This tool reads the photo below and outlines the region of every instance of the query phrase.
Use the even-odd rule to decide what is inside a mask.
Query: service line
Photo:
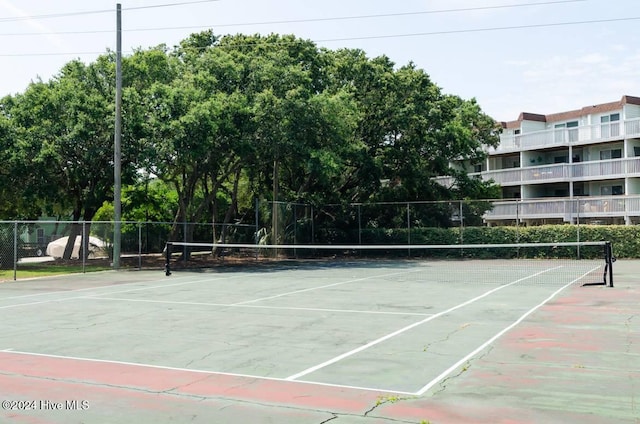
[[[430,313],[406,312],[371,310],[341,309],[321,308],[299,307],[274,306],[264,305],[238,304],[211,303],[205,302],[195,302],[162,300],[140,299],[133,299],[113,297],[105,297],[100,295],[98,296],[86,296],[85,299],[146,303],[154,303],[175,305],[196,306],[204,306],[228,308],[245,308],[260,309],[285,310],[315,312],[324,312],[341,313],[390,315],[409,316],[430,316],[434,314]]]
[[[396,272],[387,274],[377,275],[348,280],[325,285],[296,290],[279,294],[232,304],[231,306],[240,306],[263,301],[306,292],[342,285],[355,282],[373,279],[406,274],[416,272],[424,271],[424,269],[419,269],[408,271]]]
[[[490,295],[498,291],[518,283],[545,273],[561,268],[563,266],[556,266],[522,278],[490,290],[480,295],[469,300],[433,315],[415,323],[409,325],[352,350],[335,357],[315,366],[306,369],[296,374],[287,377],[286,380],[294,380],[319,370],[337,362],[367,349],[408,331],[416,327],[426,323],[451,312],[469,305]]]
[[[183,282],[140,287],[130,289],[111,291],[103,294],[99,293],[93,294],[92,297],[98,298],[99,296],[149,290],[160,289],[167,287],[171,287],[225,280],[233,278],[238,278],[241,276],[232,276],[223,278],[190,280]],[[85,294],[80,296],[64,297],[32,302],[11,304],[0,306],[0,310],[24,306],[30,306],[42,304],[67,301],[81,299],[85,299],[91,297]],[[89,290],[98,289],[122,287],[126,285],[145,284],[142,282],[133,282],[119,285],[112,285],[86,288],[67,291],[53,291],[44,293],[40,293],[32,295],[18,296],[4,299],[13,299],[34,296],[51,295],[71,293],[76,293]],[[0,298],[0,301],[5,300]]]
[[[422,395],[435,385],[439,383],[455,370],[468,361],[474,356],[486,348],[507,332],[519,324],[530,315],[538,309],[543,306],[557,296],[558,294],[590,273],[600,268],[600,266],[597,266],[574,280],[561,287],[540,303],[529,310],[514,322],[499,332],[477,348],[458,361],[416,392],[416,395]]]

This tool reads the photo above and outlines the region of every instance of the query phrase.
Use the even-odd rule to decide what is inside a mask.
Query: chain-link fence
[[[88,265],[98,263],[110,265],[113,258],[114,222],[96,222],[50,221],[40,220],[38,221],[0,221],[0,269],[17,269],[22,266],[31,266],[38,263],[59,263]],[[257,232],[256,225],[209,223],[204,224],[160,222],[131,222],[123,221],[121,227],[120,247],[121,257],[126,258],[128,266],[141,267],[147,258],[160,258],[168,240],[235,243],[254,243]]]
[[[261,236],[259,240],[267,244],[344,244],[348,245],[367,244],[456,244],[465,243],[465,233],[471,228],[485,228],[491,226],[516,227],[514,242],[518,242],[517,228],[521,226],[545,224],[580,223],[578,219],[565,220],[564,205],[562,214],[544,218],[533,216],[538,219],[534,223],[529,211],[533,206],[520,202],[498,202],[499,211],[495,212],[496,202],[486,201],[399,202],[309,205],[263,201],[257,207],[257,228]],[[543,205],[538,205],[540,215],[553,208]],[[579,203],[575,201],[572,208],[577,210]],[[427,228],[433,230],[429,232],[422,231]],[[576,234],[580,231],[575,227]]]
[[[563,241],[590,241],[581,235],[581,226],[597,224],[640,224],[640,196],[611,196],[569,199],[478,201],[413,202],[365,203],[322,205],[264,201],[256,201],[253,216],[243,222],[217,223],[121,222],[121,256],[128,258],[128,265],[141,266],[144,258],[161,256],[167,241],[211,243],[276,244],[312,245],[317,244],[369,245],[374,244],[455,244],[482,243],[533,243],[543,241],[535,231],[521,231],[526,227],[533,227],[545,224],[574,224],[564,226],[561,232]],[[84,264],[93,259],[108,263],[113,253],[114,222],[39,221],[0,221],[0,269],[15,269],[24,264],[45,260],[78,261]],[[184,248],[183,254],[186,258],[193,250]]]
[[[269,244],[453,244],[470,242],[480,229],[490,227],[511,227],[512,242],[522,242],[518,229],[533,226],[571,224],[563,232],[572,233],[574,241],[580,241],[580,225],[640,225],[640,196],[596,196],[570,199],[565,198],[526,200],[470,200],[431,202],[402,202],[313,205],[263,201],[256,206],[256,227],[260,234],[259,240]],[[427,228],[434,231],[425,232]]]

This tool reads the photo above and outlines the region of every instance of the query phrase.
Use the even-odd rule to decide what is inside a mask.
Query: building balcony
[[[496,183],[504,186],[528,184],[538,184],[568,181],[586,181],[634,177],[640,177],[640,157],[584,162],[570,164],[566,163],[518,168],[512,168],[501,170],[487,171],[480,173],[470,173],[469,176],[478,176],[486,181],[492,180]],[[453,182],[450,177],[442,177],[436,180],[449,187]]]
[[[496,201],[492,202],[492,209],[484,214],[485,222],[513,220],[520,221],[542,219],[561,219],[566,222],[586,222],[603,218],[624,217],[640,217],[640,196],[593,196],[578,198],[515,200]]]
[[[488,149],[490,154],[497,154],[571,145],[573,146],[606,142],[616,140],[632,138],[640,138],[640,119],[631,119],[633,120],[620,121],[569,128],[563,128],[547,130],[515,135],[510,135],[502,134],[500,137],[500,144],[495,148]]]

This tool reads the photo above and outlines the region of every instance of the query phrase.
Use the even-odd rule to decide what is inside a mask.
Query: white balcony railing
[[[472,176],[480,176],[484,181],[492,180],[498,184],[505,185],[537,184],[561,181],[577,181],[599,179],[606,179],[630,177],[640,177],[640,157],[584,162],[569,164],[559,164],[520,168],[512,168],[468,174]],[[452,183],[451,178],[444,177],[448,183]]]
[[[640,216],[640,195],[626,196],[588,197],[569,199],[565,198],[551,199],[542,199],[499,201],[492,202],[493,209],[485,213],[484,219],[488,221],[497,220],[560,218],[566,221],[576,221],[582,219],[588,219],[610,217]]]
[[[514,135],[501,134],[500,139],[500,144],[495,148],[489,150],[490,153],[501,153],[513,151],[527,150],[551,147],[574,145],[582,145],[607,141],[614,139],[640,137],[640,119],[634,119],[632,120],[620,121],[569,128],[553,129],[522,134]]]

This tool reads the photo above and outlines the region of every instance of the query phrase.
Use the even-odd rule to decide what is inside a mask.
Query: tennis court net
[[[500,282],[499,275],[509,275],[518,270],[535,274],[541,269],[556,270],[540,272],[560,282],[566,282],[567,278],[574,278],[583,285],[608,285],[613,287],[613,265],[615,261],[611,242],[574,242],[550,243],[431,245],[273,245],[251,244],[195,243],[172,241],[166,244],[165,272],[168,277],[173,270],[181,269],[234,267],[246,270],[269,267],[336,267],[375,266],[399,264],[424,267],[424,271],[435,281],[450,282],[459,280]]]

